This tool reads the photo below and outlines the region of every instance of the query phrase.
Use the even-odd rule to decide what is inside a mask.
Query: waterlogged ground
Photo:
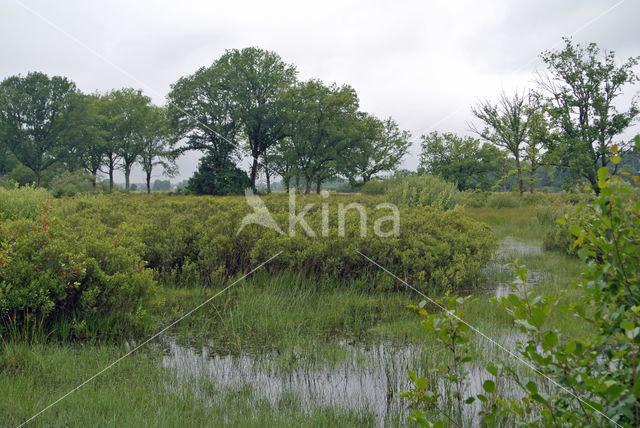
[[[287,277],[264,279],[258,276],[236,286],[170,329],[168,334],[126,358],[34,419],[28,426],[303,426],[406,426],[406,405],[398,395],[408,388],[408,368],[427,375],[431,383],[447,398],[446,384],[431,370],[448,361],[448,355],[419,324],[421,318],[405,306],[418,303],[422,298],[408,292],[370,293],[359,288],[319,287]],[[514,275],[512,261],[527,268],[527,292],[559,295],[566,301],[580,297],[574,288],[560,293],[571,280],[576,280],[582,267],[576,258],[543,251],[540,240],[547,226],[539,224],[529,209],[469,209],[469,214],[488,223],[495,231],[501,247],[482,271],[486,280],[477,289],[460,294],[474,294],[479,300],[469,308],[464,318],[492,340],[474,334],[474,361],[470,368],[467,396],[480,392],[482,383],[488,376],[485,363],[499,358],[514,361],[503,349],[513,350],[521,336],[506,314],[490,300],[508,295]],[[0,426],[17,426],[119,358],[128,351],[117,344],[40,345],[30,346],[6,344],[0,353]],[[177,288],[165,290],[162,320],[174,320],[215,294],[217,289]],[[567,314],[553,312],[549,321],[559,327],[567,324],[566,334],[581,333],[578,323],[567,322]],[[518,388],[507,379],[501,379],[496,387],[511,396],[519,396]],[[464,426],[477,425],[477,406],[466,407]],[[432,305],[426,305],[430,312],[438,310]]]
[[[321,408],[343,409],[371,415],[377,427],[403,424],[407,414],[406,402],[399,395],[410,387],[407,374],[409,368],[423,373],[446,360],[443,350],[413,341],[404,343],[383,340],[361,343],[341,339],[330,344],[334,349],[330,360],[307,349],[293,350],[287,357],[274,352],[262,354],[249,353],[229,354],[217,354],[215,342],[194,348],[180,343],[176,338],[164,337],[165,354],[160,365],[170,373],[165,386],[170,390],[178,390],[188,383],[194,384],[201,399],[214,403],[226,400],[228,391],[249,390],[255,399],[266,401],[275,409],[285,400],[293,400],[302,411],[309,412]],[[484,271],[488,281],[484,289],[485,294],[499,298],[514,292],[508,281],[501,278],[513,278],[513,266],[508,264],[514,260],[543,255],[542,246],[509,237],[499,241],[499,249]],[[522,336],[516,329],[496,334],[489,332],[495,342],[479,337],[477,341],[484,349],[487,357],[501,354],[501,346],[511,350]],[[482,393],[482,383],[490,377],[480,362],[470,368],[467,392],[472,395]],[[527,285],[533,287],[549,278],[549,273],[529,269]],[[478,406],[469,406],[464,413],[469,426],[475,425]],[[498,387],[512,395],[518,395],[517,387],[507,380]],[[442,394],[446,394],[445,383],[435,379]],[[196,388],[203,381],[215,388]]]

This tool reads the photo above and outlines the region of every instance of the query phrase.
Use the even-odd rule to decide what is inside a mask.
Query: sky
[[[401,166],[414,170],[418,163],[420,135],[435,130],[470,135],[471,106],[483,99],[494,100],[502,91],[513,92],[535,87],[536,74],[546,69],[537,56],[542,51],[561,48],[563,35],[582,43],[595,42],[601,47],[616,52],[618,60],[640,55],[640,0],[559,0],[389,1],[225,1],[144,1],[4,0],[0,3],[0,79],[32,71],[67,76],[85,93],[125,87],[141,88],[158,106],[163,104],[172,83],[204,66],[208,66],[228,49],[255,46],[277,52],[285,62],[296,65],[300,79],[318,78],[327,83],[349,84],[357,90],[361,109],[383,118],[390,116],[413,135],[413,145]],[[171,181],[180,181],[193,175],[200,154],[190,152],[179,160],[180,175]],[[622,100],[627,101],[640,90],[638,86],[628,89]],[[132,173],[132,182],[143,182],[141,170]],[[153,177],[163,179],[160,170]]]

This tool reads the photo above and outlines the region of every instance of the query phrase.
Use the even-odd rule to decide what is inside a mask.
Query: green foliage
[[[127,238],[112,233],[103,225],[91,220],[80,222],[52,217],[46,208],[38,220],[17,219],[3,222],[0,231],[0,319],[13,321],[13,325],[28,324],[33,317],[42,321],[45,330],[62,339],[82,339],[135,333],[146,327],[146,306],[153,291],[154,284],[152,272],[144,268],[144,264]]]
[[[381,195],[385,194],[389,183],[389,179],[373,179],[368,181],[361,187],[360,191],[365,194],[376,195]]]
[[[408,131],[401,130],[397,123],[390,117],[383,121],[369,114],[360,113],[355,124],[354,140],[347,148],[349,152],[346,156],[341,156],[339,168],[340,172],[349,179],[352,184],[365,184],[378,174],[396,170],[409,148],[411,135]]]
[[[197,170],[188,182],[187,189],[196,194],[221,195],[240,195],[251,185],[250,181],[246,173],[230,162],[219,163],[210,153],[201,159]]]
[[[555,218],[555,223],[554,227],[548,230],[543,237],[543,246],[545,250],[552,250],[564,252],[571,255],[576,255],[579,248],[575,243],[575,239],[570,231],[572,227],[588,228],[590,223],[594,220],[595,215],[587,206],[583,209],[580,209],[575,212],[567,213],[563,213]]]
[[[85,193],[92,192],[95,190],[93,186],[93,177],[88,174],[80,172],[72,172],[66,171],[54,177],[47,186],[52,195],[57,198],[65,196],[70,197],[80,193]]]
[[[430,290],[476,285],[481,266],[489,258],[496,245],[493,235],[487,227],[456,211],[443,212],[436,208],[406,209],[400,213],[400,237],[378,237],[374,231],[375,221],[391,214],[389,208],[375,208],[383,200],[369,196],[336,196],[335,202],[316,196],[298,196],[297,213],[308,203],[315,204],[304,217],[316,237],[309,237],[299,225],[294,237],[254,225],[247,226],[238,234],[242,218],[251,211],[244,198],[172,197],[153,195],[149,197],[116,195],[110,197],[87,197],[65,202],[59,207],[79,222],[95,218],[115,233],[125,233],[140,244],[138,251],[162,282],[186,285],[204,285],[217,284],[266,260],[279,251],[284,253],[264,268],[271,273],[296,272],[303,276],[318,279],[333,278],[342,283],[359,278],[372,279],[368,287],[393,288],[393,280],[357,254],[358,250]],[[289,211],[287,195],[273,194],[262,198],[277,223],[288,233]],[[361,236],[361,222],[357,211],[352,209],[345,214],[344,236],[340,236],[338,224],[338,203],[346,205],[357,201],[365,206],[367,213],[366,236]],[[322,236],[322,204],[329,202],[329,236]],[[385,232],[391,231],[392,223],[386,220],[380,228]]]
[[[453,209],[462,202],[461,194],[454,184],[449,183],[436,176],[430,175],[425,175],[421,176],[410,176],[405,178],[393,180],[386,189],[386,196],[389,201],[400,206],[409,207],[425,207],[430,206],[445,210]]]
[[[628,187],[608,180],[609,168],[601,168],[598,172],[598,186],[602,190],[593,207],[594,215],[584,228],[574,223],[569,228],[575,239],[574,246],[581,246],[577,253],[585,265],[581,280],[571,285],[582,291],[583,299],[561,308],[585,326],[582,337],[564,337],[564,329],[547,323],[558,304],[557,295],[534,296],[528,288],[526,270],[516,266],[516,280],[512,283],[513,293],[494,301],[510,316],[522,335],[510,352],[510,357],[499,362],[490,362],[486,368],[491,377],[483,383],[484,393],[468,397],[465,402],[472,403],[477,400],[481,403],[480,418],[485,425],[550,426],[610,426],[634,427],[640,425],[640,389],[638,359],[640,348],[640,262],[640,245],[640,203]],[[414,397],[424,394],[424,383],[418,384],[414,381],[414,387],[405,394],[416,406],[412,418],[427,425],[428,412],[438,405],[438,401],[416,401]],[[507,378],[518,388],[506,396],[495,386]],[[436,315],[432,320],[446,320],[450,313]],[[455,386],[459,378],[447,378],[448,383]],[[449,369],[451,377],[458,373]]]
[[[500,150],[489,144],[482,144],[476,139],[469,137],[461,137],[452,133],[440,134],[436,131],[421,137],[420,168],[431,174],[438,175],[447,181],[455,183],[461,191],[473,189],[489,190],[492,184],[499,178],[495,173],[500,167]]]
[[[54,76],[50,78],[44,73],[32,72],[24,76],[11,76],[0,82],[0,134],[6,146],[17,159],[34,173],[35,186],[39,187],[42,173],[54,164],[63,160],[68,152],[65,133],[69,129],[65,126],[67,117],[72,107],[72,98],[76,91],[76,85],[64,77]]]
[[[0,187],[0,221],[7,219],[37,219],[41,212],[43,207],[49,200],[51,196],[45,189],[28,186],[18,187],[16,183],[12,188],[6,188]]]
[[[569,39],[564,39],[565,45],[562,50],[546,51],[540,55],[549,70],[549,77],[541,83],[549,97],[551,106],[549,111],[555,130],[559,136],[558,142],[552,139],[545,142],[549,153],[548,157],[554,164],[567,166],[574,180],[586,178],[593,189],[598,193],[599,189],[597,172],[599,168],[612,164],[615,157],[622,153],[632,151],[632,143],[616,145],[613,141],[631,125],[640,112],[636,99],[632,100],[626,110],[618,111],[617,99],[624,91],[625,86],[634,84],[639,80],[635,70],[639,57],[630,58],[623,62],[617,60],[613,51],[603,51],[594,43],[586,45],[575,44]],[[613,167],[610,173],[615,174],[617,168]]]
[[[444,311],[439,314],[429,314],[425,308],[428,302],[422,301],[419,306],[409,306],[420,314],[424,318],[421,323],[422,327],[434,335],[438,343],[452,355],[451,359],[431,369],[431,373],[418,377],[414,371],[409,370],[409,375],[413,388],[400,395],[409,401],[409,406],[413,411],[407,418],[423,426],[435,427],[448,425],[449,421],[458,426],[463,426],[464,405],[471,403],[464,397],[469,386],[467,365],[472,359],[472,354],[470,348],[470,333],[468,324],[464,322],[462,318],[465,306],[473,302],[472,297],[460,297],[455,295],[447,296],[443,299],[435,299],[435,304]],[[424,411],[430,409],[440,412],[438,422],[429,422]],[[439,390],[438,385],[431,383],[428,378],[445,380],[445,388],[443,392]],[[447,402],[452,409],[451,413],[440,410],[445,406]],[[486,384],[487,388],[491,389],[490,385]],[[440,419],[443,414],[446,418]]]

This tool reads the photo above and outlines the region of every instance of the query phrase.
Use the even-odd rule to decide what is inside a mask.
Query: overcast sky
[[[158,104],[163,104],[171,83],[203,66],[209,65],[227,49],[254,46],[275,51],[287,62],[296,65],[300,79],[318,78],[327,83],[348,83],[358,91],[362,109],[382,117],[393,116],[404,129],[412,132],[415,143],[403,166],[416,168],[419,135],[431,130],[468,133],[468,124],[472,119],[469,107],[480,99],[494,98],[502,91],[522,90],[533,85],[536,73],[545,69],[537,57],[542,50],[561,47],[561,37],[572,35],[577,42],[597,42],[601,47],[616,51],[619,59],[640,55],[640,2],[633,0],[509,1],[505,0],[469,1],[326,1],[322,2],[242,1],[211,2],[197,1],[89,1],[3,0],[0,4],[0,78],[35,71],[67,76],[84,92],[104,91],[124,87],[140,88]],[[199,155],[194,153],[179,160],[180,179],[187,179],[195,169]],[[137,170],[132,181],[142,181],[142,174]]]

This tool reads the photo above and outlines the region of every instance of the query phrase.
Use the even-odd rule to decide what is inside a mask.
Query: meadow
[[[4,288],[3,314],[27,301],[39,309],[5,316],[0,356],[0,425],[18,425],[126,353],[138,343],[209,298],[276,251],[285,255],[243,280],[145,346],[29,422],[33,426],[179,426],[258,426],[341,426],[406,425],[407,403],[398,396],[409,387],[407,369],[424,370],[447,357],[439,343],[420,327],[420,316],[406,307],[424,299],[355,253],[358,248],[429,296],[437,297],[448,291],[478,297],[464,319],[499,342],[510,344],[517,333],[512,320],[489,300],[503,292],[513,276],[512,260],[528,267],[536,292],[557,294],[565,303],[577,299],[576,290],[560,293],[580,272],[583,264],[574,256],[543,249],[543,235],[555,226],[555,215],[574,208],[556,196],[514,207],[401,208],[402,235],[387,242],[371,233],[362,238],[357,216],[347,217],[345,241],[334,235],[312,238],[300,233],[293,238],[252,225],[236,236],[238,221],[250,210],[242,198],[124,195],[82,196],[52,200],[30,195],[35,202],[5,216],[2,228],[5,284],[18,274],[34,279],[26,293]],[[478,336],[473,347],[478,369],[473,376],[471,389],[483,379],[482,364],[501,352]],[[567,336],[586,334],[567,314],[559,311],[548,320],[556,326],[567,325]],[[277,221],[284,221],[287,201],[282,194],[263,198]],[[371,210],[384,199],[376,195],[332,196],[346,203],[357,201]],[[317,202],[308,216],[309,225],[320,226],[322,198],[309,195],[297,203]],[[21,253],[35,268],[15,262]],[[67,274],[60,279],[56,270],[65,265]]]

